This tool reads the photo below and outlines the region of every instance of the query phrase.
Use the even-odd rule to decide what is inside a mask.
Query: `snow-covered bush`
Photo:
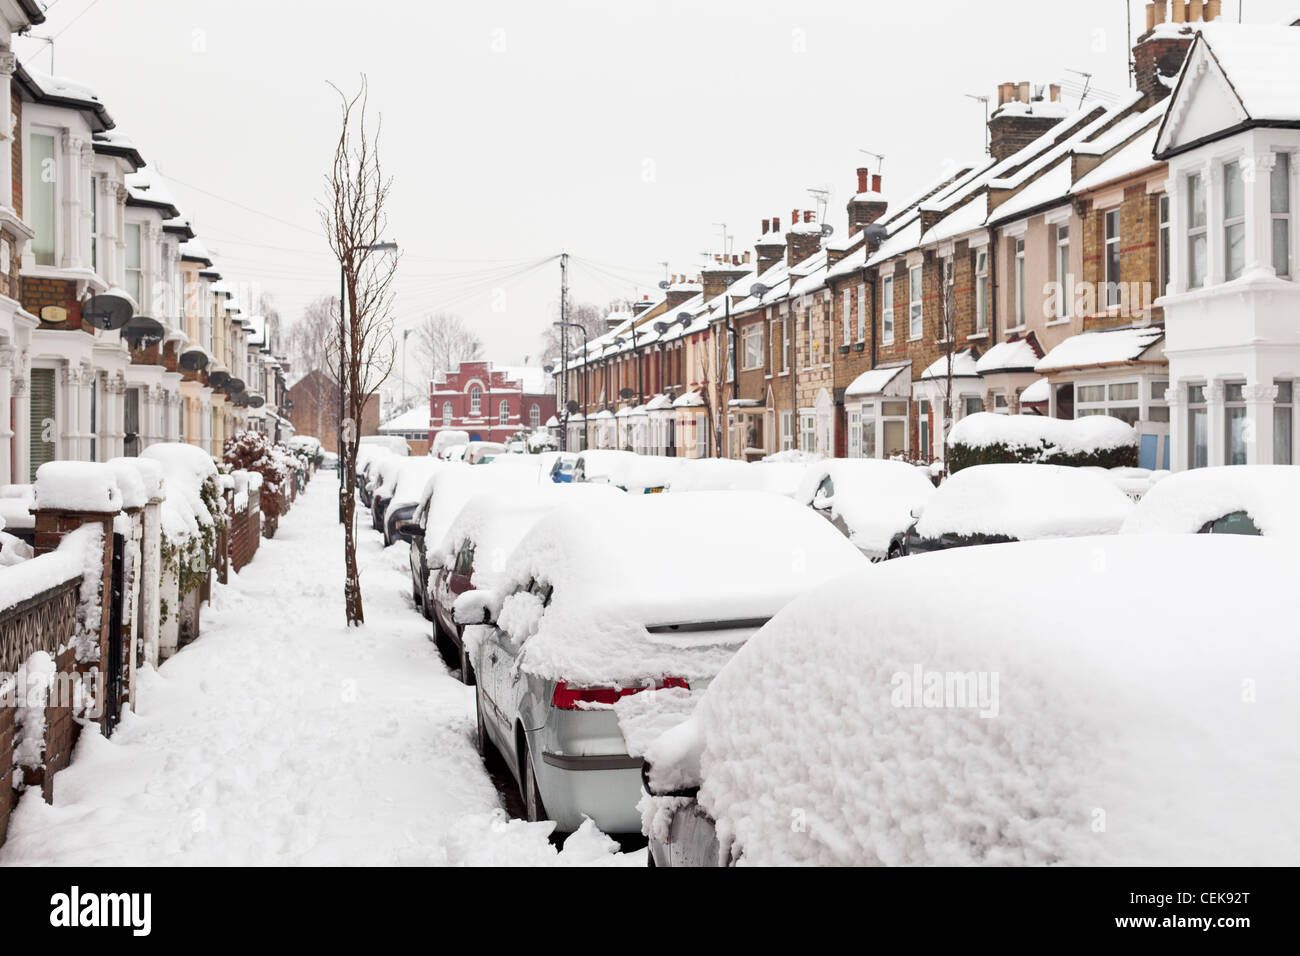
[[[1008,463],[1033,463],[1110,468],[1136,466],[1138,462],[1138,435],[1134,428],[1121,420],[1108,416],[1092,416],[1071,420],[1065,420],[1033,415],[1007,415],[982,412],[966,416],[954,425],[948,437],[947,466],[950,475],[973,465]]]
[[[215,562],[217,529],[225,521],[218,483],[218,473],[213,459],[196,446],[180,443],[159,443],[146,448],[140,457],[158,462],[162,469],[164,497],[161,508],[161,567],[164,577],[169,573],[175,574],[178,584],[178,598],[183,598],[203,583]],[[165,621],[171,611],[163,600],[161,617]]]
[[[255,472],[261,475],[261,509],[265,517],[264,532],[268,538],[273,536],[280,516],[287,510],[289,498],[289,483],[294,480],[298,461],[289,453],[273,444],[266,436],[254,431],[242,431],[226,440],[222,458],[229,468]]]

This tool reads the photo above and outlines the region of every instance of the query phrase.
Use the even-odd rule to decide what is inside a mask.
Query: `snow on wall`
[[[37,509],[61,510],[78,512],[109,513],[118,511],[122,506],[122,497],[116,482],[115,469],[103,464],[79,461],[53,461],[41,465],[37,470],[35,486],[35,500]]]

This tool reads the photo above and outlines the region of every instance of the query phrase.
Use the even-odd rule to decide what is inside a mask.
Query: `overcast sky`
[[[517,274],[563,250],[574,256],[570,275],[575,297],[602,303],[652,292],[665,272],[695,272],[702,252],[721,250],[720,223],[725,222],[736,252],[751,247],[762,218],[814,206],[808,188],[831,190],[829,221],[841,234],[857,166],[878,164],[859,150],[882,153],[885,193],[900,200],[953,162],[977,161],[983,150],[983,107],[963,94],[996,94],[996,83],[1065,81],[1068,98],[1077,100],[1084,71],[1101,94],[1121,94],[1127,86],[1125,0],[1079,3],[1030,0],[909,0],[905,2],[467,2],[184,0],[53,0],[37,36],[54,36],[54,72],[94,87],[119,125],[170,181],[177,198],[228,278],[262,283],[291,322],[313,297],[338,290],[338,278],[317,223],[316,209],[337,128],[337,99],[327,80],[352,89],[368,73],[372,107],[383,112],[383,158],[394,177],[390,235],[402,248],[397,322],[409,327],[434,310],[457,311],[478,330],[498,363],[539,362],[538,343],[559,295],[558,261]],[[1245,0],[1247,21],[1273,22],[1294,6],[1294,0]],[[39,71],[50,71],[49,45],[20,37],[15,50]],[[1135,35],[1144,25],[1144,2],[1132,0]],[[1224,19],[1237,19],[1237,0],[1224,0]]]

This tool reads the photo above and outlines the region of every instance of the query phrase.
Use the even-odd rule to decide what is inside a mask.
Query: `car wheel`
[[[531,822],[540,822],[548,819],[545,807],[537,784],[531,751],[524,740],[524,754],[525,764],[523,778],[523,796],[526,818]]]

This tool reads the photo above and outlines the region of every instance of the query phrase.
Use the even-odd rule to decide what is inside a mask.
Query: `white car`
[[[605,833],[639,832],[640,761],[621,732],[615,705],[645,690],[667,689],[678,695],[697,693],[762,623],[797,595],[866,562],[847,540],[819,517],[790,500],[764,493],[717,492],[686,495],[618,495],[612,500],[590,500],[548,513],[524,536],[507,561],[498,587],[464,593],[455,602],[456,619],[465,625],[466,654],[476,679],[479,746],[487,758],[498,752],[520,787],[529,819],[553,819],[560,831],[573,831],[589,816]]]
[[[722,669],[690,715],[648,744],[643,824],[654,865],[1202,865],[1295,865],[1300,862],[1300,735],[1300,642],[1294,638],[1300,611],[1293,548],[1280,542],[1229,536],[1113,535],[955,549],[861,569],[806,595],[785,608]]]
[[[963,469],[947,478],[919,512],[913,526],[895,541],[899,554],[911,554],[981,544],[1117,533],[1133,510],[1133,502],[1113,481],[1081,468],[1054,465],[1005,463],[974,466]]]
[[[827,459],[807,466],[795,500],[816,510],[829,520],[873,561],[900,556],[902,537],[914,521],[913,514],[921,512],[935,493],[935,486],[919,468],[902,461],[875,459]]]
[[[1155,483],[1146,493],[1122,528],[1125,533],[1228,533],[1300,539],[1300,467],[1284,465],[1239,465],[1200,468],[1172,474]]]

